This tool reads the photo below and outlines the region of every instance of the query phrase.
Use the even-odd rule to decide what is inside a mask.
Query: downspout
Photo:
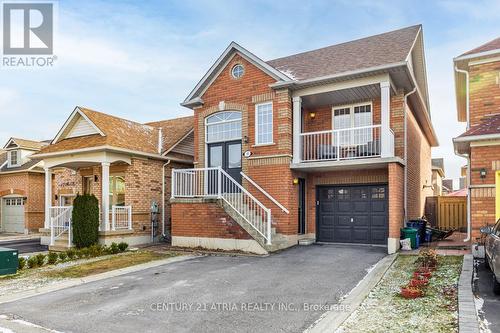
[[[165,231],[165,167],[170,164],[171,160],[168,160],[164,165],[163,163],[162,172],[162,236],[164,237],[166,236]]]
[[[471,203],[471,187],[470,189],[471,181],[471,174],[470,170],[471,166],[470,161],[470,153],[467,159],[468,164],[467,173],[467,183],[468,181],[467,188],[467,238],[463,242],[469,242],[471,238],[471,211],[470,207]],[[470,116],[469,93],[469,72],[465,70],[460,69],[455,65],[455,71],[461,73],[465,74],[466,82],[466,119],[467,123],[466,127],[467,131],[470,127]]]
[[[408,136],[407,131],[407,100],[408,96],[416,92],[417,88],[416,86],[413,90],[408,93],[404,95],[404,105],[403,103],[404,113],[404,164],[405,162],[404,171],[404,223],[405,225],[408,220],[407,211],[407,193],[408,185],[407,187],[408,177],[408,171],[407,166],[408,162],[407,153],[407,140]]]

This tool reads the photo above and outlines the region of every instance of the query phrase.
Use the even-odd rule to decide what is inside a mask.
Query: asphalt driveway
[[[485,267],[484,260],[476,261],[476,278],[474,282],[474,294],[481,299],[479,302],[482,306],[479,312],[480,314],[480,318],[485,322],[485,326],[493,333],[500,333],[500,295],[494,295],[492,285],[493,273]]]
[[[208,256],[171,264],[50,293],[15,302],[0,305],[0,314],[19,316],[22,320],[62,332],[288,332],[301,332],[321,316],[325,311],[325,304],[334,305],[340,297],[350,291],[366,274],[368,269],[385,256],[386,248],[376,247],[329,245],[314,245],[307,247],[296,247],[268,257],[244,257]]]

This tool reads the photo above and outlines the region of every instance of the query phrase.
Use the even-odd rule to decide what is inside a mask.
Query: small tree
[[[83,248],[95,244],[97,244],[98,240],[99,216],[99,208],[98,199],[93,195],[86,195],[77,195],[73,203],[72,222],[73,242],[77,248]]]

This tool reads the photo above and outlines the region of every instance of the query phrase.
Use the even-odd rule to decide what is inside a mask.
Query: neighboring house
[[[432,177],[433,195],[435,196],[439,196],[443,195],[443,178],[445,177],[444,166],[444,159],[442,158],[434,158],[431,160],[432,170]]]
[[[152,239],[153,231],[157,231],[156,235],[168,233],[170,212],[167,203],[170,196],[170,177],[172,168],[192,167],[193,159],[193,117],[187,117],[144,124],[138,123],[81,107],[76,107],[50,144],[32,157],[43,161],[45,170],[45,197],[49,198],[45,204],[46,217],[43,232],[42,242],[56,248],[68,246],[69,217],[71,213],[73,198],[78,194],[94,194],[99,200],[101,221],[100,222],[99,241],[106,244],[123,240],[131,244],[149,243]],[[157,228],[153,229],[151,219],[157,217],[156,224]]]
[[[172,245],[246,250],[262,253],[297,244],[298,240],[326,242],[376,244],[386,245],[391,253],[399,248],[400,230],[406,218],[422,217],[426,196],[432,195],[431,147],[438,145],[430,117],[422,29],[419,25],[269,61],[265,61],[236,43],[232,42],[203,77],[182,104],[194,111],[195,170],[173,170]]]
[[[456,155],[468,158],[467,175],[467,183],[469,206],[468,219],[471,230],[471,236],[473,240],[480,236],[480,227],[487,225],[493,225],[500,216],[500,100],[500,37],[492,41],[459,56],[454,59],[455,71],[455,88],[457,105],[458,121],[467,123],[465,132],[453,139]]]
[[[0,231],[10,233],[23,233],[38,232],[38,229],[43,226],[44,216],[44,179],[42,165],[41,161],[34,161],[30,159],[31,155],[37,152],[48,143],[17,138],[10,138],[0,153]]]
[[[454,179],[443,179],[442,182],[442,191],[443,195],[447,195],[452,192],[454,191],[453,180]]]

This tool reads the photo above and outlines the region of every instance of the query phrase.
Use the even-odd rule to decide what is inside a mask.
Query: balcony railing
[[[386,131],[389,133],[383,133],[381,125],[366,126],[304,133],[300,134],[300,162],[325,161],[329,161],[381,157],[382,151],[382,135],[390,135],[389,146],[389,151],[393,151],[394,139],[394,135],[391,130]]]

